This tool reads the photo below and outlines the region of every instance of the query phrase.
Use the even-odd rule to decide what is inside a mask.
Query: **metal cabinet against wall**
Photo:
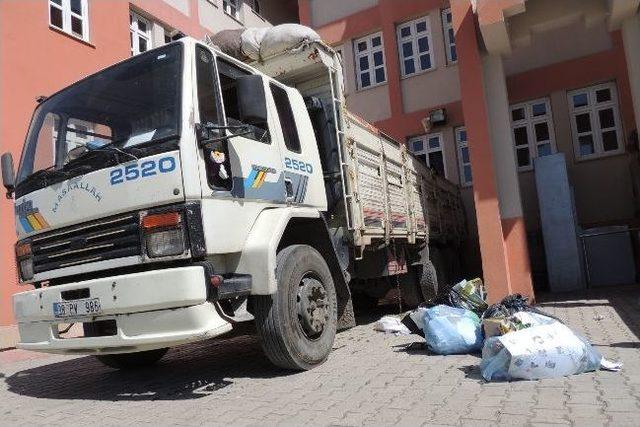
[[[588,286],[605,286],[631,284],[635,283],[635,266],[631,238],[628,226],[610,226],[608,227],[600,227],[584,230],[581,237],[585,260],[585,265]]]

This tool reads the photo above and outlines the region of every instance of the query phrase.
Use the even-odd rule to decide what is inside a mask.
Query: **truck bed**
[[[340,192],[341,203],[335,203],[342,212],[332,212],[332,216],[345,224],[353,244],[363,250],[370,245],[393,240],[415,243],[421,241],[459,242],[465,234],[464,214],[458,186],[438,176],[406,149],[406,145],[397,142],[364,120],[349,112],[345,107],[342,65],[339,56],[329,47],[321,43],[311,43],[294,50],[251,65],[282,82],[299,90],[305,98],[317,98],[315,105],[322,105],[325,120],[315,127],[321,150],[327,153],[323,166],[328,192],[328,199],[339,197],[333,193]],[[319,132],[318,127],[325,127],[324,132]]]

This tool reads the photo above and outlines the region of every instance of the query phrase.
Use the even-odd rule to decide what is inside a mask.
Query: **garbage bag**
[[[424,336],[424,312],[426,311],[426,307],[419,307],[405,314],[401,321],[410,331],[413,334]]]
[[[487,308],[486,298],[487,294],[481,279],[478,278],[467,281],[468,280],[463,280],[456,284],[450,289],[448,297],[448,303],[452,306],[469,310],[481,315]]]
[[[409,329],[403,324],[399,318],[392,316],[384,316],[376,322],[375,322],[373,326],[374,330],[383,332],[407,335],[411,333]]]
[[[555,322],[555,320],[549,317],[536,313],[521,311],[507,317],[491,317],[482,319],[482,327],[485,338],[496,336],[504,335],[510,332],[514,332],[526,328]]]
[[[596,349],[584,338],[576,334],[566,326],[556,321],[553,321],[512,332],[499,336],[491,337],[486,340],[482,352],[481,371],[484,378],[488,381],[502,381],[516,379],[532,380],[565,376],[596,370],[600,367],[602,357]]]
[[[482,346],[483,339],[480,325],[480,321],[477,315],[469,310],[443,305],[439,305],[425,310],[424,315],[424,330],[425,338],[428,348],[435,353],[443,355],[471,353],[479,350]]]
[[[499,303],[489,306],[482,315],[482,318],[502,318],[511,316],[519,312],[527,312],[539,314],[555,320],[560,323],[564,323],[561,320],[529,304],[528,298],[519,294],[511,294],[504,298]]]

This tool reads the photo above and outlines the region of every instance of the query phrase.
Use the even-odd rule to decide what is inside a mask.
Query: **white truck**
[[[458,187],[436,176],[397,143],[345,110],[340,57],[323,43],[311,43],[250,66],[194,39],[185,38],[115,64],[39,101],[31,121],[16,177],[10,153],[2,155],[2,174],[8,197],[15,197],[16,257],[20,284],[34,286],[12,297],[20,335],[19,348],[52,353],[91,354],[110,367],[131,368],[157,362],[171,346],[224,335],[241,322],[253,321],[267,357],[279,367],[302,370],[317,366],[329,356],[337,329],[354,325],[352,297],[380,296],[395,287],[410,306],[434,295],[438,285],[427,245],[455,247],[465,232]],[[83,324],[80,336],[67,336],[71,324]]]

